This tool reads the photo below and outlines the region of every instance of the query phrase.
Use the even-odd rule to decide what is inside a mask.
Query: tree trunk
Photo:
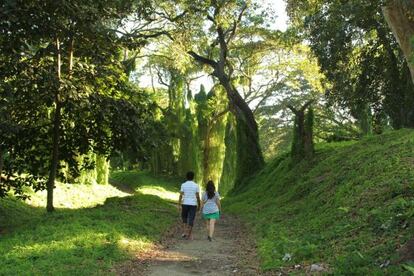
[[[306,158],[313,158],[314,154],[313,130],[314,118],[314,113],[312,108],[309,108],[308,112],[305,119],[304,134],[304,149]]]
[[[313,101],[309,101],[299,109],[297,109],[290,105],[288,107],[295,115],[293,138],[291,151],[291,155],[294,162],[298,162],[306,158],[312,158],[314,154],[313,131],[313,111],[310,107],[307,116],[305,116],[305,111],[310,105]]]
[[[291,153],[292,157],[296,160],[300,160],[304,158],[305,157],[304,142],[305,141],[304,120],[305,116],[303,111],[300,110],[295,112],[294,128],[294,132]]]
[[[4,150],[0,148],[0,185],[2,182],[2,175],[4,163],[3,151]]]
[[[53,143],[52,156],[51,160],[49,178],[47,184],[47,211],[50,212],[54,211],[53,202],[53,193],[55,185],[56,174],[59,160],[59,146],[60,134],[61,112],[61,104],[59,100],[55,100],[56,107],[54,116],[53,131]]]
[[[61,113],[61,105],[60,96],[61,66],[61,54],[60,41],[57,37],[56,41],[57,61],[57,80],[58,84],[55,93],[54,101],[55,105],[55,109],[53,123],[53,127],[52,150],[50,167],[49,178],[47,184],[47,206],[46,208],[48,212],[54,211],[53,200],[53,194],[54,188],[59,159],[59,145],[60,135]]]
[[[414,36],[414,21],[409,15],[413,16],[413,11],[409,11],[408,7],[404,7],[404,4],[400,1],[394,0],[392,3],[382,9],[385,18],[393,33],[403,52],[409,66],[413,83],[414,83],[414,65],[412,61],[413,48],[412,44],[412,40]]]
[[[225,74],[218,73],[217,76],[221,84],[225,89],[229,100],[230,110],[236,119],[237,147],[237,166],[235,184],[237,186],[243,183],[245,179],[251,176],[264,167],[264,160],[259,142],[259,138],[258,127],[252,111],[248,105],[228,79]]]
[[[372,133],[372,118],[371,111],[369,105],[364,105],[359,112],[358,120],[362,133],[363,136],[371,135]]]

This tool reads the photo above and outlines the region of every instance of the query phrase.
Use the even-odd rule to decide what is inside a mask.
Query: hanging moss
[[[178,72],[172,69],[170,72],[171,77],[168,92],[168,108],[163,120],[164,123],[168,132],[169,141],[167,141],[165,145],[156,149],[157,153],[152,156],[156,159],[151,161],[153,173],[167,173],[175,175],[179,175],[181,166],[180,161],[180,157],[183,151],[181,148],[181,140],[186,134],[183,128],[186,115],[185,106],[186,99],[185,91],[185,81],[183,76]],[[154,165],[158,166],[155,169]]]
[[[204,143],[204,141],[206,136],[207,126],[208,122],[206,114],[208,113],[208,101],[204,86],[202,85],[201,84],[199,93],[195,95],[196,109],[196,114],[198,126],[198,137],[200,142],[200,146],[201,150],[202,150]]]
[[[197,144],[198,143],[194,144],[194,136],[195,132],[194,130],[196,127],[196,123],[190,109],[186,109],[186,117],[182,127],[182,135],[180,141],[181,145],[180,146],[180,166],[179,175],[185,175],[185,173],[189,171],[193,171],[197,174],[196,170],[197,166]]]
[[[97,177],[96,168],[95,170],[94,166],[96,163],[96,154],[92,153],[89,153],[89,154],[81,156],[78,157],[79,166],[80,168],[80,172],[79,176],[74,179],[74,182],[77,183],[89,185],[97,183],[96,182]]]
[[[108,184],[109,176],[109,162],[106,158],[106,157],[101,155],[97,155],[96,158],[96,168],[95,166],[96,174],[96,182],[99,184],[106,185]]]
[[[60,181],[64,181],[68,183],[75,183],[84,184],[88,185],[97,183],[106,185],[108,184],[109,172],[109,162],[103,155],[97,155],[92,152],[91,153],[77,156],[76,159],[78,164],[77,168],[72,165],[70,171],[67,163],[61,171],[61,174],[65,177]]]
[[[207,180],[213,180],[218,187],[221,177],[226,149],[224,141],[226,133],[226,116],[221,116],[217,119],[211,120],[216,116],[215,112],[224,110],[227,106],[227,97],[222,89],[211,91],[207,94],[203,85],[200,86],[200,91],[192,98],[190,91],[185,91],[185,82],[183,76],[173,73],[168,91],[169,95],[169,111],[164,119],[171,138],[164,148],[158,148],[152,157],[151,165],[153,173],[158,173],[167,171],[177,175],[184,175],[188,171],[194,171],[196,176],[196,181],[204,185]]]
[[[222,171],[225,155],[225,142],[224,144],[226,129],[227,113],[221,113],[227,109],[227,103],[228,101],[224,90],[220,87],[219,87],[209,92],[207,96],[208,102],[208,113],[206,114],[207,120],[207,131],[205,134],[204,145],[203,182],[204,186],[210,179],[216,184],[216,188],[220,188],[220,182]]]
[[[236,136],[236,124],[234,116],[231,114],[229,114],[227,120],[225,132],[225,157],[223,163],[222,171],[220,180],[219,191],[221,195],[225,195],[233,188],[236,177],[237,153],[236,142],[237,137]]]

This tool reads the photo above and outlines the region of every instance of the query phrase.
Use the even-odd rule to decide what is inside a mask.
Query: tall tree
[[[414,82],[414,70],[413,53],[414,45],[413,47],[414,31],[414,4],[412,1],[400,0],[391,0],[387,5],[383,7],[383,13],[388,24],[392,30],[396,39],[398,42],[404,54],[410,69],[412,81]]]
[[[197,1],[190,3],[184,2],[181,6],[181,12],[172,17],[175,21],[169,20],[173,23],[171,38],[196,61],[205,66],[223,87],[226,92],[231,112],[235,116],[237,123],[237,152],[238,156],[237,175],[236,183],[240,183],[247,177],[258,171],[263,166],[264,162],[259,142],[258,127],[252,111],[247,103],[240,94],[234,81],[233,50],[233,44],[239,29],[243,26],[251,24],[258,24],[250,14],[251,8],[249,1],[212,1],[208,3],[203,1]],[[164,8],[169,4],[158,3]]]

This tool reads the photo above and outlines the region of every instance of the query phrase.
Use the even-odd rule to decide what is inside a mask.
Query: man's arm
[[[178,203],[179,207],[181,208],[182,199],[183,195],[183,192],[180,192]]]

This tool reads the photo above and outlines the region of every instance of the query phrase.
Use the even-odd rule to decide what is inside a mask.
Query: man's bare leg
[[[188,232],[187,239],[189,240],[193,240],[192,233],[192,229],[193,227],[189,225],[188,226]]]
[[[188,227],[187,223],[183,223],[182,230],[182,238],[184,238],[188,237]]]

